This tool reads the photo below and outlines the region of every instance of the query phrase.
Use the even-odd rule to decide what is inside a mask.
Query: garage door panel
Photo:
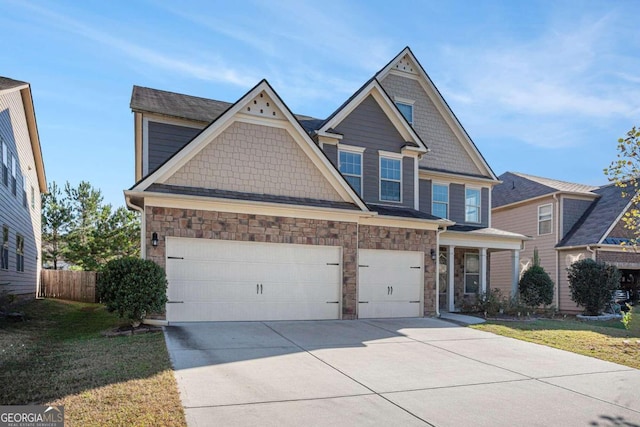
[[[411,251],[369,250],[359,250],[359,274],[358,285],[359,317],[363,318],[380,317],[416,317],[422,314],[421,305],[423,285],[424,265],[424,253]]]
[[[172,321],[277,320],[334,319],[340,318],[340,286],[342,273],[339,247],[229,241],[181,238],[167,238],[167,274],[169,282],[168,296],[171,303],[167,304],[167,320]]]

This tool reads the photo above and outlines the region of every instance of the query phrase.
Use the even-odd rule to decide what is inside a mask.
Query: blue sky
[[[133,84],[233,102],[265,77],[294,112],[324,118],[408,44],[496,173],[516,171],[588,184],[607,183],[602,171],[615,157],[617,139],[640,122],[640,32],[636,22],[640,12],[639,1],[365,1],[140,1],[0,1],[0,38],[4,41],[0,58],[0,75],[31,82],[48,180],[60,183],[87,180],[102,190],[106,201],[116,206],[124,204],[122,190],[134,184],[133,116],[128,105]]]

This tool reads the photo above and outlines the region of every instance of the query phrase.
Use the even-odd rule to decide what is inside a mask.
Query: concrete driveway
[[[462,327],[441,320],[421,318],[342,321],[202,323],[179,324],[165,328],[165,335],[189,426],[472,426],[640,426],[640,371],[595,359]]]

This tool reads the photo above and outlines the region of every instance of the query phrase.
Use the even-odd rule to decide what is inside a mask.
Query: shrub
[[[477,305],[478,311],[482,312],[486,316],[493,317],[497,315],[502,307],[505,299],[500,289],[494,289],[487,293],[482,293],[478,294],[477,301]]]
[[[534,249],[533,265],[524,272],[519,284],[519,291],[522,301],[526,304],[532,307],[538,307],[541,305],[549,305],[553,302],[554,284],[550,277],[540,264],[537,249]]]
[[[98,291],[102,301],[110,312],[116,311],[120,317],[130,319],[134,326],[138,325],[148,312],[163,311],[167,300],[166,294],[167,282],[164,270],[152,261],[133,257],[126,257],[109,261],[99,276]]]
[[[616,267],[603,263],[598,263],[591,259],[584,259],[574,263],[567,269],[568,273],[569,285],[572,300],[581,306],[585,308],[585,314],[594,316],[600,314],[607,303],[611,301],[613,291],[619,286],[620,278],[620,272]]]

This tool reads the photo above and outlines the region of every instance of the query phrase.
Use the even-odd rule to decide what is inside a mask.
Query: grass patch
[[[184,414],[162,334],[158,333],[106,338],[101,335],[102,331],[119,326],[121,321],[101,305],[55,300],[32,300],[22,307],[27,319],[23,322],[13,322],[0,319],[0,386],[0,405],[42,404],[65,405],[65,425],[146,425],[185,426]]]
[[[588,322],[571,319],[557,320],[540,319],[532,322],[512,322],[488,321],[483,324],[471,326],[472,328],[522,340],[540,344],[620,364],[634,368],[640,369],[640,331],[634,330],[627,331],[618,319],[606,322]]]

